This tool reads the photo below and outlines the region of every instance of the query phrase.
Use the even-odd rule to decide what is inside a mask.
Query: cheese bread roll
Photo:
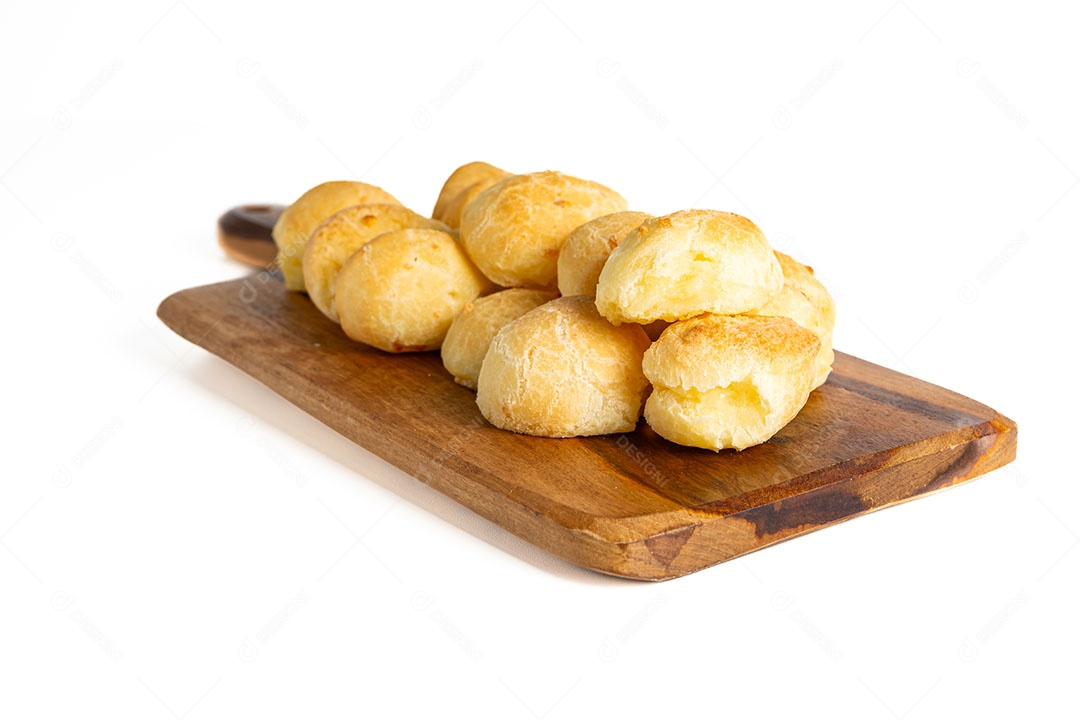
[[[472,202],[485,190],[509,176],[508,172],[496,175],[492,175],[479,180],[463,190],[448,203],[444,212],[439,218],[453,229],[460,229],[461,221],[466,207]]]
[[[512,288],[491,294],[466,304],[463,310],[452,322],[441,348],[441,353],[444,366],[453,375],[456,382],[475,391],[482,362],[493,339],[502,327],[533,309],[558,297],[555,292],[520,288]]]
[[[816,376],[814,362],[821,344],[815,334],[788,318],[746,315],[726,316],[705,314],[670,325],[644,355],[643,371],[654,387],[645,407],[645,419],[657,433],[675,443],[714,450],[728,448],[743,449],[766,441],[794,418],[806,402]]]
[[[357,181],[333,181],[321,184],[309,190],[282,212],[272,231],[272,236],[278,248],[277,264],[283,274],[286,288],[302,292],[305,288],[302,266],[302,260],[307,242],[318,225],[338,211],[354,205],[378,203],[400,205],[399,201],[380,187]]]
[[[461,222],[461,237],[470,256],[480,269],[497,284],[506,287],[525,287],[553,290],[556,286],[557,261],[561,245],[573,229],[594,218],[626,209],[627,202],[621,195],[601,184],[551,171],[507,177],[483,191],[465,207]]]
[[[477,270],[453,236],[440,230],[410,228],[381,234],[365,244],[346,261],[337,278],[336,305],[344,332],[353,339],[392,353],[427,351],[439,348],[453,320],[467,304],[492,288],[490,281]]]
[[[686,210],[648,220],[634,230],[611,253],[599,277],[595,301],[602,315],[615,323],[632,322],[647,324],[657,320],[676,321],[703,313],[730,314],[749,312],[767,303],[783,286],[783,274],[778,261],[760,229],[751,221],[737,214],[708,210]]]
[[[478,379],[477,405],[486,419],[497,427],[525,434],[549,437],[587,436],[632,431],[638,422],[648,383],[641,369],[642,356],[650,342],[642,329],[635,325],[614,326],[599,315],[591,298],[584,296],[558,298],[532,310],[503,327],[494,338],[483,361]]]
[[[399,205],[381,204],[352,206],[331,216],[314,231],[306,246],[303,261],[304,280],[310,298],[319,310],[335,322],[339,322],[335,299],[337,276],[342,266],[351,255],[374,237],[390,231],[408,228],[449,229],[441,222],[427,218]]]
[[[595,296],[600,273],[610,254],[630,232],[652,216],[641,212],[625,211],[602,216],[585,223],[572,231],[563,244],[558,257],[557,268],[558,289],[563,296],[579,295]]]
[[[449,207],[462,192],[479,181],[493,178],[497,180],[510,175],[507,172],[485,162],[477,161],[468,163],[454,170],[445,182],[441,189],[432,213],[432,217],[454,227],[449,221],[447,215]]]
[[[821,345],[815,360],[815,379],[812,387],[815,389],[825,383],[830,373],[834,359],[833,340],[836,311],[834,300],[821,282],[814,276],[813,269],[778,251],[776,255],[783,270],[784,282],[781,291],[763,306],[755,310],[754,314],[768,316],[780,316],[790,318],[817,335]]]

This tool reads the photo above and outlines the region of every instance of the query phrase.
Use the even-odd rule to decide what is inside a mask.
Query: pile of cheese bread
[[[833,363],[834,301],[810,268],[771,248],[760,228],[738,214],[708,210],[685,210],[657,217],[627,209],[626,199],[605,185],[552,171],[514,175],[481,161],[459,167],[446,180],[430,218],[409,210],[385,190],[359,181],[328,182],[312,188],[284,211],[273,231],[286,287],[302,292],[352,339],[391,353],[441,350],[443,364],[459,384],[474,390],[482,416],[499,428],[537,436],[570,437],[632,432],[642,416],[655,432],[674,443],[707,449],[746,448],[766,441],[796,416],[812,391],[824,383]]]

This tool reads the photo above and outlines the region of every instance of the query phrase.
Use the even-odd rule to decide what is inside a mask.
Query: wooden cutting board
[[[768,443],[739,452],[716,453],[674,445],[657,436],[642,422],[636,431],[625,435],[555,440],[517,435],[490,427],[477,410],[474,393],[454,383],[436,353],[392,356],[351,341],[301,294],[289,292],[267,272],[251,278],[185,290],[164,300],[157,314],[172,330],[244,371],[346,437],[525,540],[580,566],[626,578],[661,580],[687,574],[771,544],[967,481],[1015,459],[1017,425],[990,408],[953,392],[838,352],[830,381],[813,393],[799,416]]]

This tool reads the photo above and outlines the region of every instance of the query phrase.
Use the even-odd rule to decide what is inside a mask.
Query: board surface
[[[1016,450],[1016,424],[990,408],[958,394],[839,352],[830,381],[812,394],[803,412],[768,443],[742,451],[713,452],[677,446],[659,437],[642,422],[633,434],[555,440],[518,435],[490,427],[478,412],[474,393],[454,383],[435,352],[393,356],[351,341],[301,294],[287,292],[278,280],[264,272],[251,278],[184,290],[165,299],[157,315],[175,332],[238,367],[349,439],[527,541],[582,567],[632,579],[663,580],[689,573],[777,542],[960,483],[1012,461]]]

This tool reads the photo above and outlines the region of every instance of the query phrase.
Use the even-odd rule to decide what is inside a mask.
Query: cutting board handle
[[[275,268],[276,248],[272,236],[272,229],[286,206],[276,204],[249,204],[231,208],[218,218],[218,236],[220,245],[227,255],[238,261],[260,269],[271,269]]]

